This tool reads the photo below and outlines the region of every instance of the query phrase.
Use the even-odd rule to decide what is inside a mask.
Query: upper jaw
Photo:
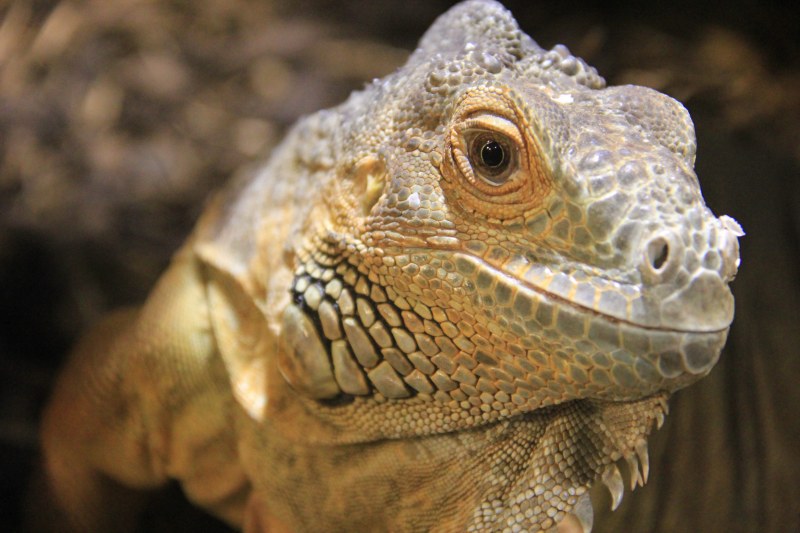
[[[599,253],[592,259],[591,250],[568,248],[559,253],[554,252],[557,244],[546,237],[544,243],[531,242],[517,250],[502,261],[493,261],[490,254],[483,254],[492,265],[532,289],[593,313],[637,327],[674,332],[713,333],[727,329],[733,320],[734,302],[729,286],[740,264],[738,239],[744,232],[730,216],[714,217],[707,208],[698,207],[684,220],[671,217],[657,225],[631,221],[626,222],[626,226],[636,227],[623,247],[612,257],[603,259]]]
[[[728,329],[733,319],[733,297],[727,283],[720,277],[710,272],[698,272],[684,287],[666,286],[650,287],[587,274],[578,270],[568,273],[545,264],[519,261],[512,264],[513,271],[505,271],[532,289],[592,314],[614,321],[625,323],[632,327],[678,333],[715,333]]]

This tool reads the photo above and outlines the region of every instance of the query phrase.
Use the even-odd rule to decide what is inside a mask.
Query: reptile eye
[[[529,125],[525,115],[516,102],[517,95],[501,93],[492,88],[479,87],[466,92],[455,111],[447,133],[440,166],[444,186],[454,190],[455,203],[468,211],[482,214],[494,220],[507,220],[529,213],[540,207],[543,199],[551,191],[551,175],[533,124]]]
[[[480,155],[482,163],[493,169],[500,168],[506,161],[505,150],[501,144],[492,139],[485,142],[480,149]]]
[[[480,177],[484,182],[494,186],[499,186],[506,182],[511,175],[516,162],[516,155],[511,141],[501,134],[485,132],[478,135],[471,139],[469,145],[469,158],[476,175]]]

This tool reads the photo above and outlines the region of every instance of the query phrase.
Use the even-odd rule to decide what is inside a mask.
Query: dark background
[[[287,5],[243,0],[10,1],[0,7],[0,530],[18,530],[24,506],[27,481],[37,460],[37,418],[59,365],[78,334],[109,308],[141,302],[202,209],[207,194],[244,166],[261,161],[297,116],[339,103],[352,90],[397,68],[431,21],[451,4],[444,1],[389,2],[304,0]],[[734,216],[744,227],[741,274],[734,284],[738,313],[722,360],[708,378],[674,396],[666,426],[651,438],[651,481],[609,516],[598,517],[596,531],[800,531],[800,79],[800,6],[736,0],[725,3],[686,2],[507,2],[525,31],[546,48],[561,42],[597,68],[611,84],[635,83],[654,87],[683,101],[695,120],[699,143],[697,168],[707,202],[716,213]],[[163,531],[225,530],[181,502],[178,489],[155,501],[142,530]]]

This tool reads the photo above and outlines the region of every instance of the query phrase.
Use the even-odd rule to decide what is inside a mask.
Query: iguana
[[[635,86],[608,87],[595,70],[560,44],[547,52],[520,30],[510,13],[492,0],[470,0],[454,7],[435,22],[403,68],[351,95],[343,105],[300,119],[261,170],[217,195],[140,310],[113,315],[80,343],[57,384],[42,426],[48,490],[74,530],[117,531],[133,526],[131,497],[177,479],[191,501],[245,532],[462,531],[547,531],[558,527],[591,529],[592,509],[587,490],[597,481],[606,484],[616,506],[624,493],[617,461],[627,459],[633,484],[646,482],[649,471],[646,436],[664,418],[670,394],[708,374],[720,355],[735,309],[729,285],[739,267],[739,226],[730,216],[715,217],[705,205],[694,170],[695,134],[689,114],[678,102],[653,90]]]

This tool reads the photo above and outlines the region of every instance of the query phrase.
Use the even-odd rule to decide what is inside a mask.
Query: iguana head
[[[654,420],[663,419],[667,395],[707,374],[719,358],[735,309],[728,285],[737,271],[739,226],[729,217],[716,218],[705,204],[694,169],[695,138],[692,120],[680,103],[653,90],[637,86],[608,87],[595,71],[560,45],[547,52],[520,31],[510,13],[494,2],[478,0],[460,4],[436,21],[402,69],[356,93],[340,107],[308,118],[293,135],[315,141],[293,158],[320,179],[289,261],[295,270],[290,302],[283,315],[278,366],[285,380],[310,403],[309,412],[338,428],[335,440],[349,442],[439,434],[509,422],[511,444],[487,454],[486,469],[518,463],[518,475],[497,474],[505,491],[540,509],[532,524],[546,524],[544,507],[562,501],[554,515],[559,520],[596,476],[602,474],[618,503],[622,485],[613,462],[624,456],[635,463],[634,453],[644,462],[642,475],[646,477],[646,437]],[[536,491],[549,485],[561,488],[561,496]],[[514,511],[502,506],[492,520]]]
[[[314,237],[303,256],[309,267],[296,278],[295,299],[318,325],[332,365],[311,392],[322,398],[342,395],[404,399],[421,394],[457,413],[460,423],[475,424],[577,399],[628,401],[680,388],[707,374],[717,360],[733,316],[733,300],[728,284],[737,272],[739,226],[729,217],[716,218],[705,205],[694,169],[695,139],[692,121],[682,104],[658,92],[638,86],[608,87],[595,71],[560,45],[546,52],[519,30],[511,15],[496,3],[467,1],[437,20],[403,69],[374,83],[325,117],[338,131],[332,152],[340,176],[325,193],[328,216],[313,215]],[[287,322],[296,326],[301,314],[295,309]]]

